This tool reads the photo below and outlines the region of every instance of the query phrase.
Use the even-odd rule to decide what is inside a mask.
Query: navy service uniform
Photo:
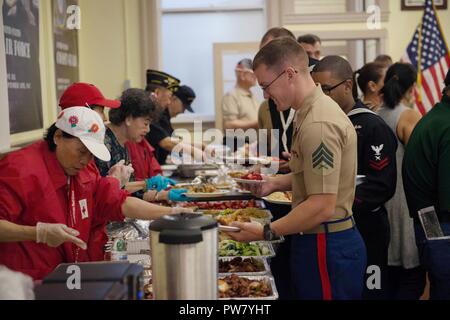
[[[360,101],[358,100],[354,108],[348,115],[356,130],[358,139],[358,175],[365,176],[362,183],[356,187],[355,200],[353,206],[353,211],[356,224],[364,240],[367,250],[368,266],[379,266],[381,273],[381,288],[369,289],[366,285],[363,294],[363,299],[387,299],[388,287],[388,254],[390,235],[388,215],[384,204],[394,195],[396,188],[396,157],[397,143],[395,135],[386,123],[376,114]],[[366,280],[372,274],[367,272]]]

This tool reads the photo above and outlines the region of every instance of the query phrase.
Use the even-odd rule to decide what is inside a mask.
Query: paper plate
[[[237,193],[238,192],[242,194],[251,194],[251,191],[239,189],[237,189]]]
[[[270,203],[276,204],[291,205],[292,203],[292,201],[288,201],[276,200],[269,199],[268,197],[263,197],[262,199]]]
[[[218,229],[219,227],[219,231],[230,232],[240,232],[240,228],[231,226],[221,225],[219,223]]]
[[[216,189],[227,190],[231,189],[233,186],[230,184],[225,184],[221,185],[214,185],[214,186]]]
[[[261,184],[267,182],[267,180],[251,180],[245,179],[233,178],[237,183],[246,184]]]
[[[276,204],[291,205],[292,203],[292,201],[287,200],[283,200],[271,199],[270,196],[266,196],[268,197],[263,197],[262,199],[270,203]]]

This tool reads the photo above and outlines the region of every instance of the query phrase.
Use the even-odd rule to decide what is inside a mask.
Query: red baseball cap
[[[79,106],[101,106],[115,109],[120,107],[121,102],[117,100],[106,99],[101,92],[97,87],[91,84],[85,83],[74,83],[66,89],[61,98],[59,105],[61,108],[63,110],[67,108]]]

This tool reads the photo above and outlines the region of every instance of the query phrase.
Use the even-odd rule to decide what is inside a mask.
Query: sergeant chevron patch
[[[321,175],[327,175],[334,171],[334,155],[326,145],[322,142],[315,152],[312,155],[312,164],[314,173]]]

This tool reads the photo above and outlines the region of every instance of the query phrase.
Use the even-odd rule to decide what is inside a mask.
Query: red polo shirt
[[[93,224],[101,224],[110,221],[120,221],[124,218],[121,208],[128,195],[126,191],[121,190],[117,179],[111,178],[101,178],[94,163],[90,164],[76,176],[72,177],[70,187],[66,176],[54,153],[49,151],[47,143],[42,141],[16,152],[10,154],[0,161],[0,219],[9,221],[18,225],[35,226],[38,222],[51,223],[62,223],[79,231],[82,240],[89,244],[89,235]],[[12,269],[29,275],[37,280],[43,278],[61,263],[81,262],[90,260],[87,252],[70,243],[66,243],[57,248],[52,248],[44,244],[38,244],[34,242],[19,242],[15,243],[0,243],[0,263]],[[73,192],[73,201],[69,201],[69,187]]]

